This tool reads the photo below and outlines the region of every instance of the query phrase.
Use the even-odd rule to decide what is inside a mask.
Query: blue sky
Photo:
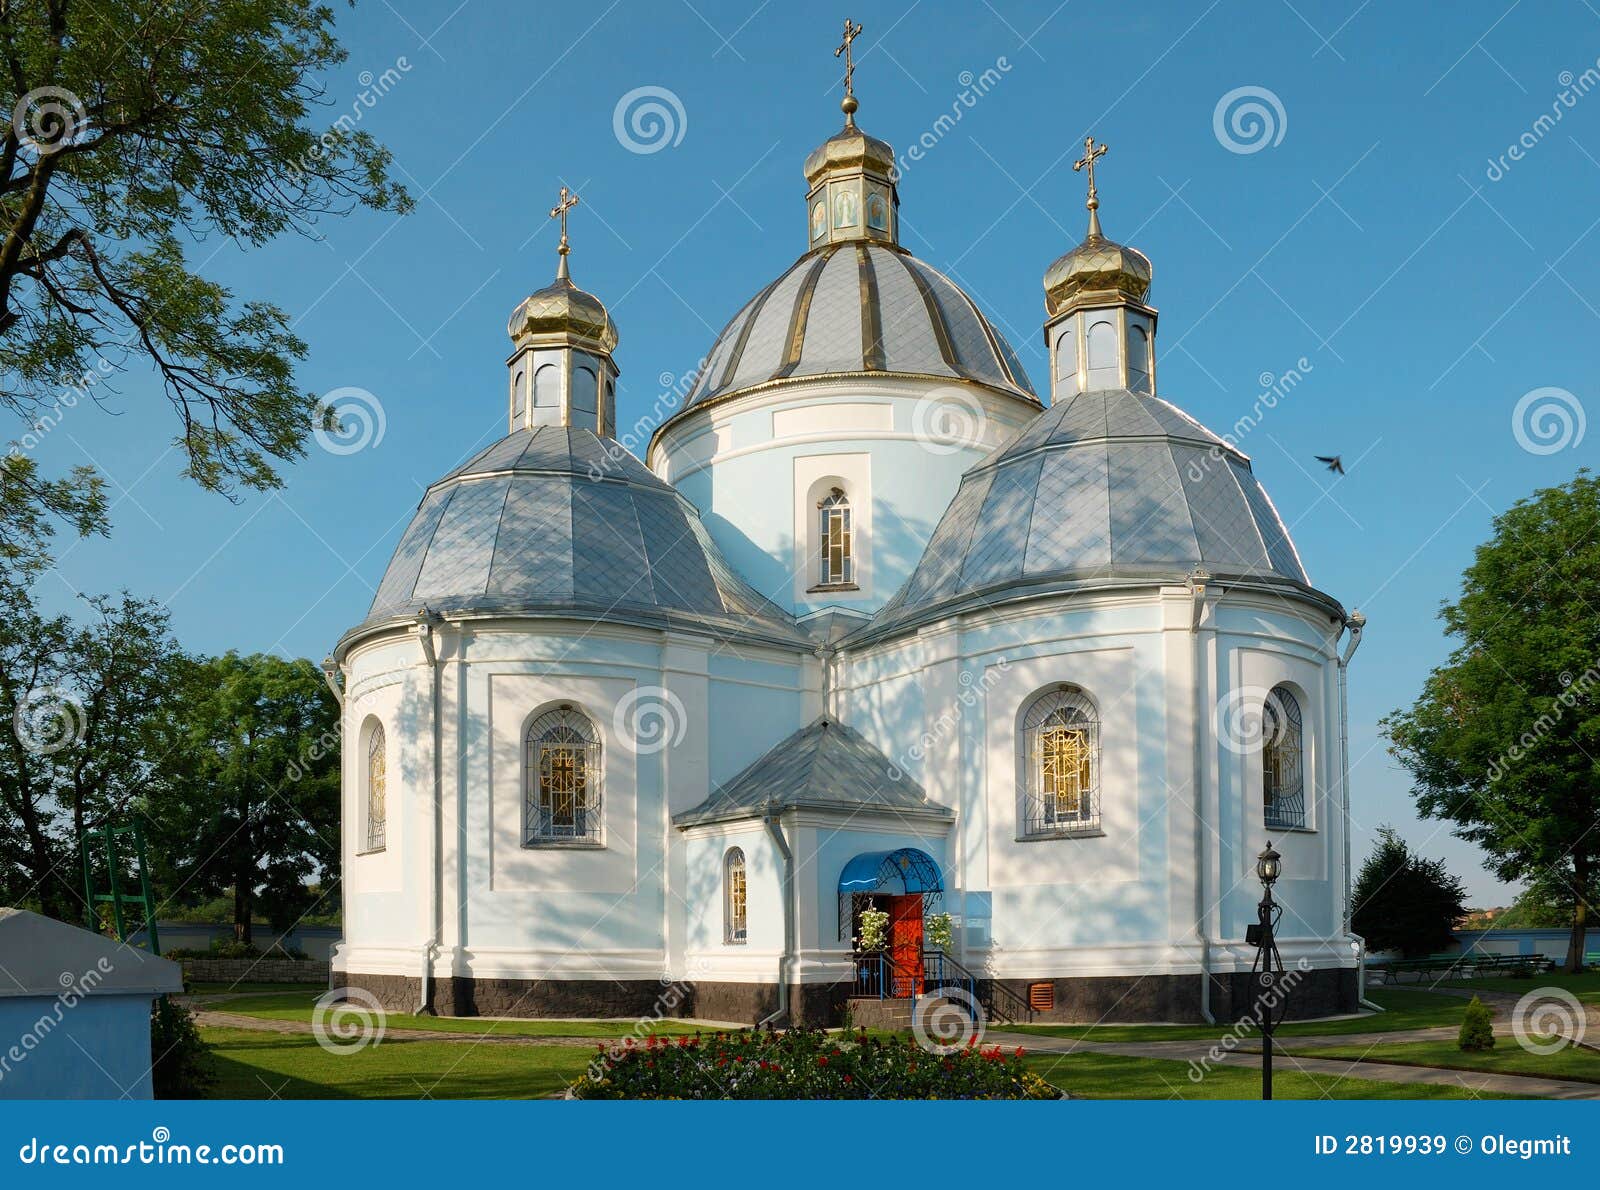
[[[1481,904],[1505,898],[1472,847],[1413,817],[1404,779],[1378,741],[1377,718],[1408,701],[1448,649],[1435,616],[1499,509],[1594,462],[1600,432],[1575,434],[1586,406],[1600,413],[1600,84],[1600,15],[1587,4],[1151,3],[1134,6],[990,2],[853,3],[861,126],[900,149],[932,140],[901,181],[903,242],[959,281],[1007,332],[1042,388],[1042,270],[1083,235],[1083,180],[1070,169],[1088,131],[1113,146],[1099,173],[1104,229],[1154,259],[1161,394],[1220,431],[1251,410],[1267,378],[1301,367],[1305,378],[1241,443],[1290,526],[1314,582],[1371,619],[1350,679],[1358,856],[1385,820],[1460,871]],[[382,439],[350,455],[313,448],[280,493],[227,502],[181,480],[172,416],[148,375],[120,376],[105,403],[76,408],[35,450],[47,472],[89,460],[109,475],[116,501],[111,539],[60,544],[58,568],[41,586],[46,602],[67,608],[74,592],[125,588],[168,601],[182,641],[194,650],[275,650],[319,659],[363,611],[423,486],[504,430],[505,319],[517,301],[552,277],[556,232],[546,214],[563,181],[584,196],[572,220],[574,279],[607,300],[621,329],[620,423],[633,421],[700,358],[726,318],[805,248],[803,156],[838,126],[838,15],[807,5],[625,0],[605,5],[379,2],[337,11],[350,62],[328,84],[328,121],[349,110],[390,148],[419,205],[407,218],[362,213],[246,254],[215,240],[193,249],[208,276],[287,309],[311,350],[299,377],[310,391],[359,387],[382,404]],[[667,88],[682,105],[671,143],[652,153],[629,151],[612,127],[618,100],[638,87]],[[1513,427],[1519,400],[1545,387],[1574,426],[1545,443]],[[1264,103],[1266,138],[1216,123],[1220,101]],[[997,80],[968,107],[959,100],[967,80],[993,68]],[[1349,474],[1335,479],[1313,455],[1342,454]],[[357,96],[387,70],[391,81],[368,107]],[[957,107],[962,119],[939,133],[935,121]]]

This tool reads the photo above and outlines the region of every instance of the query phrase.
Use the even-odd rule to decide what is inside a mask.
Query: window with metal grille
[[[1286,687],[1279,686],[1270,691],[1263,706],[1263,742],[1262,753],[1265,826],[1273,828],[1302,828],[1306,825],[1304,783],[1302,714],[1297,699]]]
[[[529,843],[600,843],[602,827],[599,778],[600,742],[591,721],[568,705],[542,714],[530,725],[526,738],[526,790],[525,841]]]
[[[848,498],[841,489],[835,488],[819,504],[819,573],[818,584],[822,586],[847,586],[855,583],[854,570],[852,512]]]
[[[741,849],[735,846],[727,852],[725,859],[725,942],[731,944],[744,944],[747,939],[747,893],[745,857]]]
[[[1092,700],[1080,688],[1065,685],[1040,695],[1029,707],[1023,719],[1024,761],[1023,837],[1045,837],[1100,829],[1099,778],[1099,719]]]
[[[369,734],[366,762],[366,850],[383,850],[386,843],[386,745],[384,729],[380,723],[374,723]]]

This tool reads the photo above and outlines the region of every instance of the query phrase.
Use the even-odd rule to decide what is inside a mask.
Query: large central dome
[[[829,244],[809,252],[749,301],[721,331],[689,396],[689,406],[782,381],[838,375],[884,374],[970,381],[1036,403],[1037,398],[1010,344],[960,288],[935,269],[896,246],[859,241]]]

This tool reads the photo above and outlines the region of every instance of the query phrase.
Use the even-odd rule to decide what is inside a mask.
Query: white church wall
[[[682,892],[687,914],[686,946],[682,965],[682,973],[691,980],[774,983],[783,946],[782,859],[761,822],[747,821],[692,829],[681,840],[690,879]],[[736,846],[744,852],[746,867],[746,940],[740,944],[725,938],[725,861],[728,850]]]

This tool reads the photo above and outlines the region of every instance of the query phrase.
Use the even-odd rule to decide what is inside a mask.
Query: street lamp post
[[[1256,873],[1263,886],[1263,896],[1258,905],[1258,922],[1247,930],[1247,942],[1258,948],[1251,974],[1263,1043],[1262,1100],[1272,1100],[1272,1073],[1274,1013],[1281,1010],[1284,994],[1282,961],[1275,943],[1274,930],[1282,909],[1273,901],[1272,889],[1281,872],[1281,856],[1269,842],[1257,858]]]

